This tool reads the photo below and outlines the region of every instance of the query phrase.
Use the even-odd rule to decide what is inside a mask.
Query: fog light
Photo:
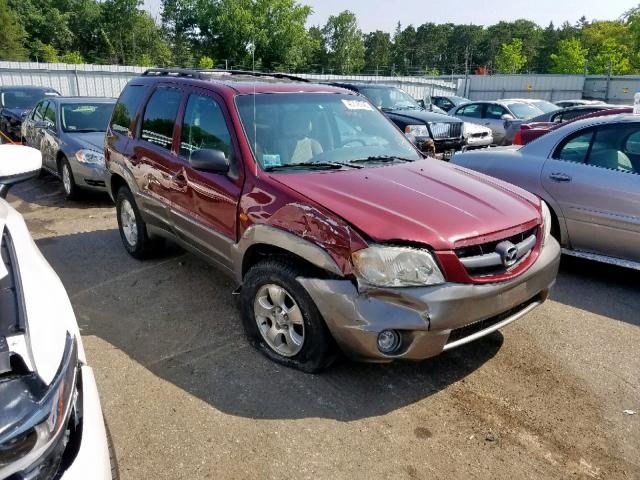
[[[397,331],[393,330],[383,330],[378,336],[377,340],[378,348],[380,352],[386,354],[390,354],[394,352],[399,348],[400,344],[400,336]]]

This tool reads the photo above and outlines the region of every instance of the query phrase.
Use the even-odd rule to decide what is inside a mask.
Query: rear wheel
[[[124,246],[128,253],[135,258],[140,259],[148,258],[153,252],[155,245],[149,237],[147,231],[146,224],[143,219],[137,206],[132,193],[127,187],[122,187],[117,191],[116,202],[116,211],[120,235]]]
[[[332,337],[313,300],[296,278],[305,275],[304,268],[289,259],[267,259],[253,266],[246,275],[241,295],[241,312],[245,330],[250,341],[256,348],[273,361],[310,373],[319,371],[330,365],[335,358],[335,350]]]

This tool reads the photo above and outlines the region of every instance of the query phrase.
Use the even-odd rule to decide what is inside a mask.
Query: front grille
[[[515,314],[523,310],[532,304],[541,301],[540,295],[538,295],[499,315],[452,330],[447,341],[448,344],[461,340],[482,331],[487,330]]]
[[[439,140],[456,138],[460,138],[462,135],[462,123],[454,122],[436,122],[428,124],[433,140]]]
[[[480,244],[462,247],[455,250],[457,256],[463,264],[470,275],[475,277],[497,275],[504,273],[509,270],[514,268],[526,258],[535,245],[539,226],[532,228],[511,236],[493,241]],[[517,262],[508,268],[503,265],[501,261],[497,261],[496,256],[496,247],[501,243],[506,241],[511,242],[514,246],[518,246],[520,249]]]

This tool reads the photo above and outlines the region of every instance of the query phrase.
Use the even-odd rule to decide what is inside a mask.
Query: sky
[[[301,3],[312,6],[314,12],[309,20],[308,25],[324,25],[330,15],[334,15],[346,9],[353,11],[358,17],[360,27],[365,33],[379,29],[392,32],[399,20],[405,27],[411,24],[418,26],[427,22],[490,25],[503,20],[507,21],[522,18],[532,20],[542,26],[547,26],[552,20],[557,26],[566,21],[574,24],[583,14],[589,20],[610,20],[619,18],[626,11],[639,4],[640,0],[456,0],[297,0]],[[146,7],[154,16],[158,15],[160,0],[145,0]]]

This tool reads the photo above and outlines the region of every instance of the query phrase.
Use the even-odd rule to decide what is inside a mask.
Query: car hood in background
[[[62,136],[65,141],[78,149],[88,149],[102,152],[104,146],[105,136],[105,132],[64,132]]]
[[[2,114],[6,116],[10,116],[18,120],[23,120],[31,109],[13,108],[2,108]]]
[[[384,110],[384,113],[393,119],[395,118],[400,119],[406,122],[409,121],[416,120],[420,123],[460,123],[462,120],[446,115],[423,110]]]
[[[535,196],[505,182],[438,161],[428,159],[406,164],[329,172],[296,174],[276,174],[273,178],[330,210],[376,241],[403,241],[427,244],[437,250],[451,250],[458,241],[503,231],[539,219],[538,201]]]

